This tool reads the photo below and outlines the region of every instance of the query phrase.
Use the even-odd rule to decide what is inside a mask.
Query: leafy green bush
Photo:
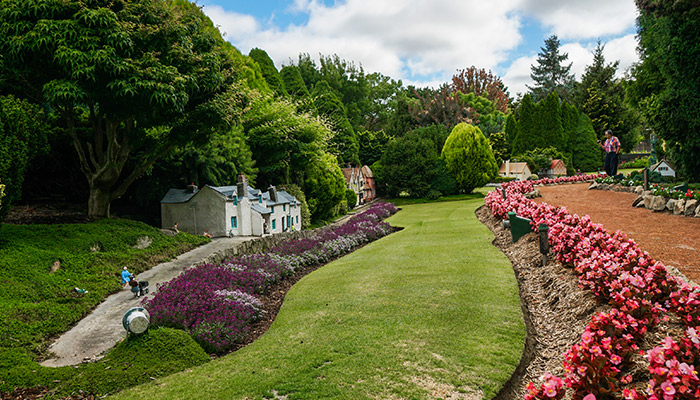
[[[645,168],[649,166],[651,158],[652,157],[648,156],[646,157],[642,157],[631,160],[630,161],[621,163],[619,166],[620,169],[627,168]]]
[[[47,150],[46,126],[44,114],[40,107],[12,96],[1,96],[0,101],[0,179],[6,187],[6,197],[0,210],[0,220],[6,216],[11,203],[20,198],[26,167],[29,161],[37,155]]]
[[[459,190],[469,194],[475,188],[482,186],[496,176],[498,169],[494,156],[488,141],[478,127],[464,123],[461,123],[454,127],[446,141],[442,151],[442,156],[445,161],[447,169],[451,172],[455,179]]]
[[[351,209],[355,207],[357,203],[357,197],[356,193],[352,190],[350,189],[346,189],[345,194],[345,201],[346,199],[348,209]]]

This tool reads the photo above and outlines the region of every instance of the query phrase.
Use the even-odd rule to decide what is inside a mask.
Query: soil
[[[700,283],[700,218],[686,217],[665,212],[654,212],[645,208],[636,208],[631,205],[638,195],[631,193],[596,190],[588,190],[589,183],[581,184],[543,186],[537,187],[542,194],[541,198],[534,199],[537,203],[545,202],[554,206],[564,206],[572,213],[582,216],[588,214],[593,222],[600,223],[608,230],[612,232],[620,230],[636,242],[656,260],[678,269],[691,281]]]
[[[88,216],[84,205],[79,205],[72,203],[31,203],[33,204],[15,205],[12,206],[7,217],[3,222],[9,224],[23,225],[26,224],[48,224],[71,223],[86,223],[93,220]]]

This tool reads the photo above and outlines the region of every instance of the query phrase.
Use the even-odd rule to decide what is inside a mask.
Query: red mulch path
[[[636,242],[655,259],[667,265],[676,267],[692,281],[700,284],[700,218],[696,218],[673,215],[669,212],[654,212],[645,208],[635,208],[631,206],[637,195],[632,193],[615,192],[604,190],[588,190],[589,184],[580,184],[544,186],[537,187],[543,196],[534,200],[539,203],[544,202],[554,206],[564,206],[571,212],[581,216],[589,214],[593,222],[600,223],[608,230],[612,232],[620,230]]]

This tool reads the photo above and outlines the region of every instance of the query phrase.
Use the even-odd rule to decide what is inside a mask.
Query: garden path
[[[600,223],[611,232],[620,230],[636,242],[655,259],[678,269],[689,279],[696,283],[700,283],[700,219],[671,214],[667,212],[654,212],[645,208],[636,208],[631,205],[638,195],[631,193],[597,190],[588,190],[589,183],[543,186],[538,187],[543,197],[534,200],[539,203],[544,202],[554,206],[564,206],[572,213],[582,216],[588,214],[593,222]]]
[[[136,298],[128,287],[108,297],[87,316],[71,329],[59,337],[48,349],[56,356],[40,363],[48,367],[75,365],[87,360],[95,360],[102,354],[113,347],[127,335],[122,325],[122,317],[128,309],[139,306],[142,298]],[[190,266],[198,264],[216,254],[227,250],[255,237],[215,238],[209,243],[187,252],[168,262],[162,263],[138,275],[136,280],[145,280],[149,282],[150,295],[157,290],[157,284],[169,281],[177,276]]]

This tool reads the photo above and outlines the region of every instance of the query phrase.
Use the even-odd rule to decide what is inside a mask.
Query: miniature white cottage
[[[259,236],[301,229],[300,204],[295,197],[283,190],[278,190],[272,185],[266,192],[250,187],[245,176],[240,174],[236,186],[227,186],[215,187],[207,185],[200,189],[191,184],[185,189],[170,189],[161,201],[162,227],[167,228],[173,227],[176,223],[179,230],[194,234],[203,234],[205,231],[213,236]]]

